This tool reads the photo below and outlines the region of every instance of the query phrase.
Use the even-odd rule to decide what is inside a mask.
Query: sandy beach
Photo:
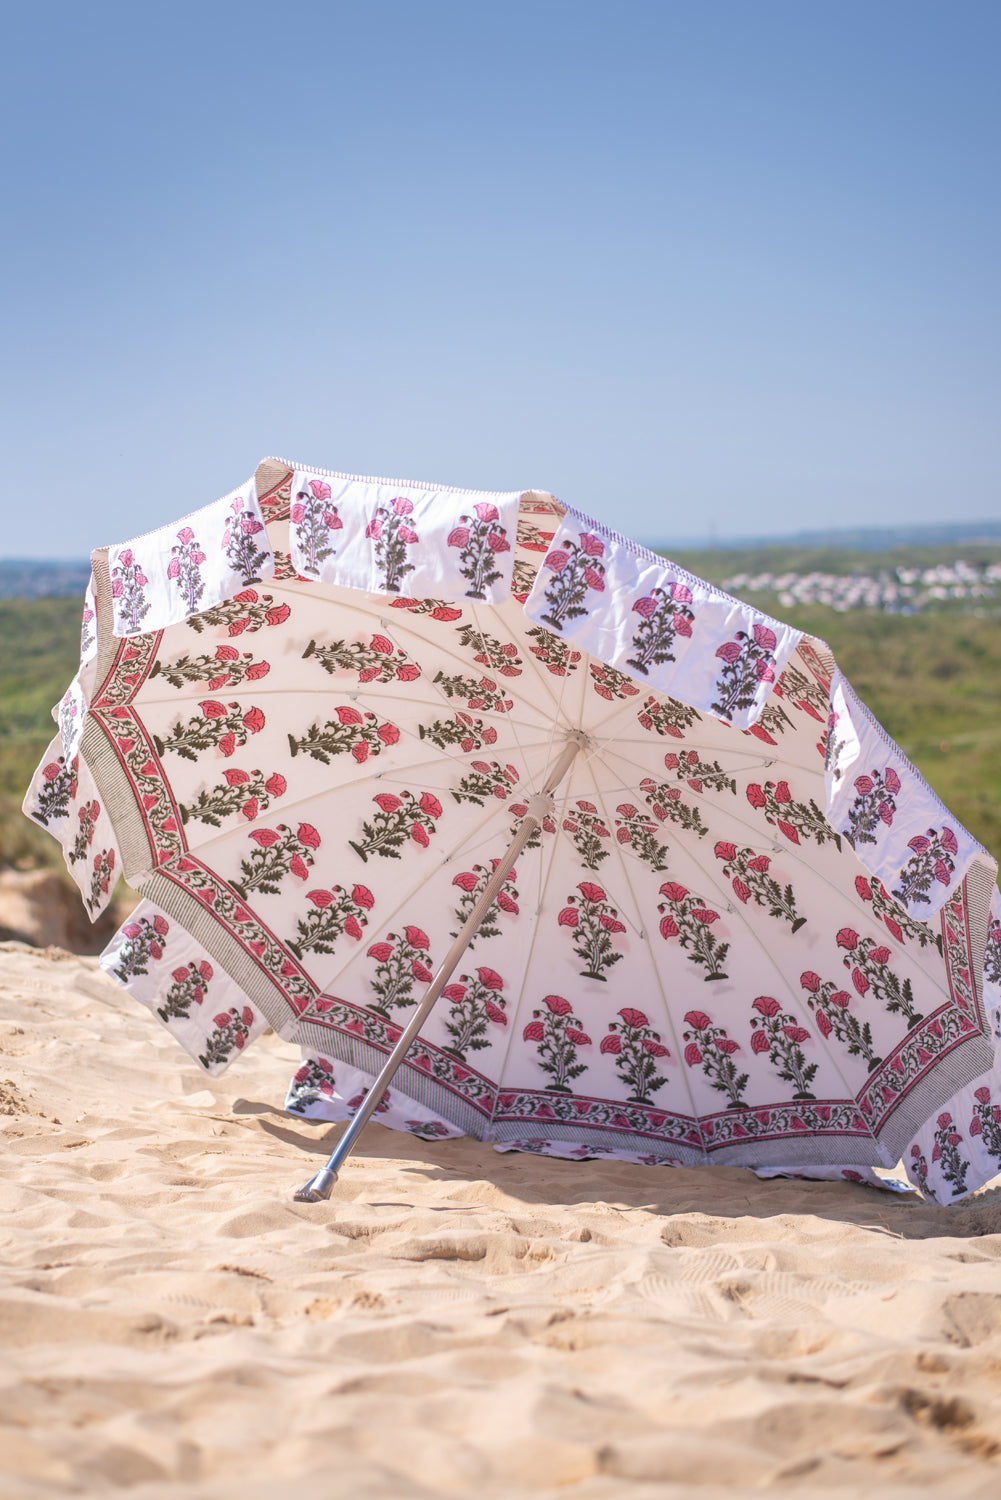
[[[601,1497],[788,1495],[927,1494],[995,1500],[1001,1475],[1001,1192],[997,1185],[951,1210],[853,1185],[761,1180],[740,1169],[682,1171],[504,1155],[468,1139],[428,1145],[372,1124],[327,1204],[296,1205],[290,1194],[329,1151],[340,1127],[305,1125],[279,1107],[295,1050],[269,1036],[220,1079],[209,1080],[87,957],[0,944],[0,1125],[3,1131],[1,1492],[7,1500],[126,1491],[136,1500],[200,1497],[564,1496]]]

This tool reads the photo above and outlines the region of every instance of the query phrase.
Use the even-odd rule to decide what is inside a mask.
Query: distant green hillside
[[[89,581],[91,569],[90,563],[76,560],[58,561],[47,561],[0,558],[0,599],[35,598],[46,596],[82,598]]]
[[[692,538],[665,543],[664,548],[674,555],[682,550],[690,555],[704,551],[709,554],[770,550],[794,553],[819,552],[863,555],[871,559],[875,553],[887,557],[898,551],[920,552],[926,556],[934,552],[940,561],[949,548],[957,548],[966,553],[979,542],[1001,548],[1001,519],[983,520],[973,522],[943,520],[938,523],[876,527],[834,527],[807,529],[783,535],[735,537],[711,540],[705,549]]]
[[[82,604],[79,598],[36,598],[28,600],[0,600],[0,739],[27,733],[52,732],[50,714],[51,706],[59,700],[78,666]]]
[[[815,572],[843,575],[909,568],[920,569],[963,561],[979,566],[1001,561],[1001,542],[951,543],[931,548],[900,545],[879,552],[833,546],[778,544],[728,548],[660,550],[687,570],[718,585],[725,579],[742,572],[751,574],[795,572],[799,574]]]
[[[0,864],[61,866],[61,854],[53,839],[28,821],[20,811],[21,800],[40,757],[55,731],[50,708],[60,699],[79,664],[81,598],[34,598],[0,601]]]

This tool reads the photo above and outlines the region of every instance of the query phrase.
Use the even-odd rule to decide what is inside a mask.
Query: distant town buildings
[[[916,613],[935,601],[964,600],[968,602],[996,598],[1001,581],[1001,562],[978,566],[962,561],[925,568],[905,567],[882,569],[876,574],[854,573],[839,575],[814,571],[802,574],[791,572],[738,573],[724,580],[723,589],[736,594],[768,592],[776,594],[780,605],[787,608],[799,604],[821,604],[843,612],[857,607],[902,614]]]

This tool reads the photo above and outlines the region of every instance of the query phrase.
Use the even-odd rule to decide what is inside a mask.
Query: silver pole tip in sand
[[[294,1201],[312,1203],[329,1199],[333,1185],[337,1182],[337,1172],[331,1171],[327,1166],[319,1171],[302,1187],[294,1195]]]

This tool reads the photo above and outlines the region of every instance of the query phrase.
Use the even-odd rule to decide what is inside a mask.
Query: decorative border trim
[[[178,873],[164,870],[151,875],[140,887],[140,893],[180,924],[225,970],[276,1031],[288,1032],[290,1020],[306,1009],[316,993],[316,987],[297,966],[295,989],[301,992],[294,998],[289,981],[292,976],[274,972],[265,957],[256,955],[225,923],[224,919],[189,890]],[[265,950],[284,949],[279,940],[255,918],[254,931],[260,933],[265,942]]]

